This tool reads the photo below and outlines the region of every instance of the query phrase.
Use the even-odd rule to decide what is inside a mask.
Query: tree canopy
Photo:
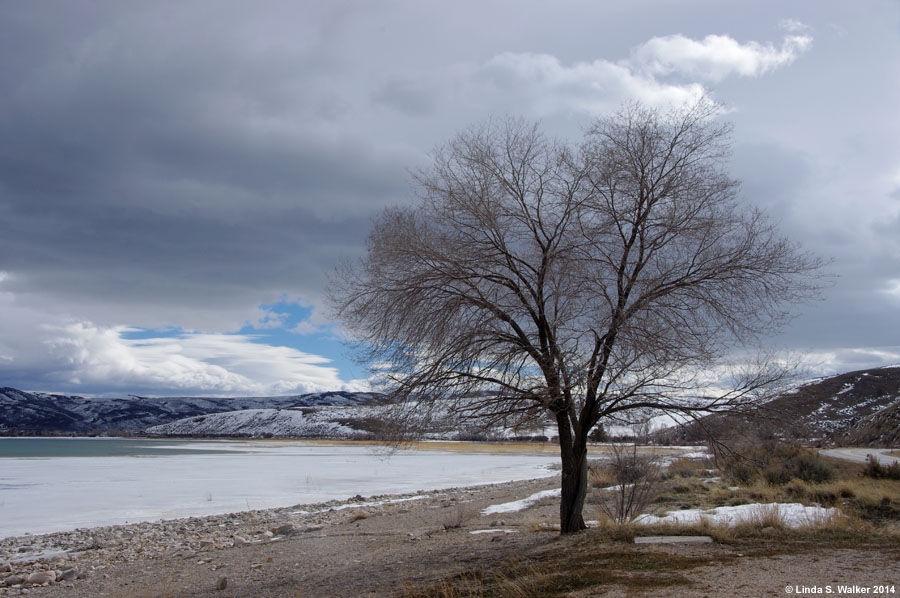
[[[543,415],[557,422],[562,462],[562,532],[583,530],[582,510],[587,484],[586,436],[598,422],[648,412],[706,412],[744,405],[782,377],[783,368],[733,358],[755,352],[760,338],[784,324],[789,306],[815,292],[819,261],[779,234],[771,220],[758,210],[738,202],[739,184],[727,174],[731,126],[719,120],[714,104],[705,101],[664,113],[634,103],[592,125],[577,145],[547,138],[537,125],[517,119],[494,120],[460,134],[435,152],[431,166],[415,174],[416,202],[385,210],[374,224],[365,258],[339,272],[331,292],[337,316],[359,339],[373,360],[385,366],[393,397],[417,408],[434,401],[451,401],[470,415],[491,419]]]

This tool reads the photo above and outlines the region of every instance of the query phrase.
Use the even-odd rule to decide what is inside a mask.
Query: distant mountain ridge
[[[105,399],[42,393],[31,393],[10,388],[0,388],[0,435],[27,434],[85,434],[93,432],[139,432],[157,436],[327,438],[384,438],[385,424],[391,420],[390,410],[383,406],[385,396],[377,393],[329,392],[280,397],[218,398],[184,397],[159,398],[129,397]],[[664,430],[654,434],[658,440],[672,442],[702,442],[705,438],[704,429],[752,431],[807,442],[853,446],[895,446],[900,440],[900,365],[852,372],[809,381],[789,390],[757,409],[756,414],[709,416],[699,425]],[[461,439],[512,438],[521,433],[501,427],[482,429],[442,412],[425,430],[429,438]],[[531,435],[553,435],[547,431],[532,431]]]
[[[211,398],[201,397],[178,397],[150,398],[134,396],[98,399],[58,394],[32,393],[3,386],[0,390],[0,434],[43,433],[64,434],[117,431],[133,432],[183,419],[216,413],[254,409],[279,409],[324,406],[356,406],[381,402],[383,394],[336,391],[277,397]]]

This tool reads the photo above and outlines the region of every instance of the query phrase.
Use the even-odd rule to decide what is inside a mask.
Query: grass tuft
[[[458,504],[451,508],[449,513],[444,516],[441,523],[444,530],[456,529],[461,528],[474,516],[475,512],[474,508],[469,505]]]

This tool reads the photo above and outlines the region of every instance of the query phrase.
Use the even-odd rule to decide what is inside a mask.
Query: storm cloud
[[[103,393],[143,390],[149,394],[288,392],[358,386],[344,357],[284,340],[305,335],[335,335],[320,309],[327,274],[339,258],[361,256],[372,217],[385,206],[410,200],[408,171],[428,161],[428,152],[458,130],[493,115],[519,114],[540,120],[550,133],[569,138],[628,98],[660,106],[710,94],[736,123],[734,173],[744,181],[744,196],[773,214],[788,235],[832,261],[833,286],[773,343],[820,357],[816,367],[835,370],[896,362],[900,313],[900,162],[898,4],[885,1],[849,9],[837,2],[763,3],[749,15],[713,2],[690,2],[677,10],[668,3],[649,1],[625,8],[566,1],[549,6],[502,2],[457,4],[452,10],[410,2],[106,2],[6,3],[0,17],[0,270],[0,383],[32,389]],[[304,321],[290,321],[260,308],[281,301],[312,310]],[[129,330],[169,330],[152,342],[136,343]],[[253,333],[284,329],[277,342]]]

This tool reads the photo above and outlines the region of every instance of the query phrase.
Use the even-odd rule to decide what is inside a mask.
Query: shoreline
[[[0,595],[18,595],[23,590],[34,592],[40,586],[7,582],[27,579],[30,574],[51,571],[61,581],[48,584],[58,590],[98,576],[104,577],[109,569],[139,563],[147,564],[172,559],[184,560],[203,559],[234,549],[274,546],[298,538],[315,539],[356,521],[380,516],[405,515],[412,511],[429,515],[439,509],[494,497],[500,502],[506,497],[528,494],[537,488],[558,487],[558,474],[554,473],[547,477],[420,491],[412,493],[355,496],[347,499],[204,516],[83,528],[69,531],[12,536],[0,539]]]

